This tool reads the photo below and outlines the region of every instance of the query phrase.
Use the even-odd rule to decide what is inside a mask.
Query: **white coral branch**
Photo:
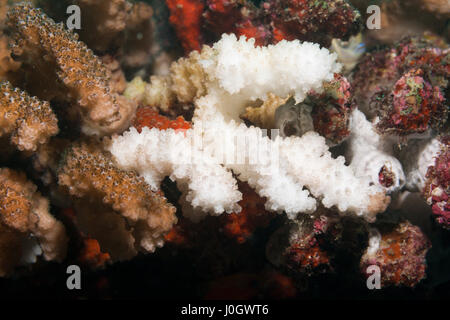
[[[302,101],[310,90],[321,91],[323,82],[331,80],[341,67],[336,61],[336,55],[316,44],[284,41],[265,47],[255,47],[253,39],[247,40],[243,37],[238,40],[234,35],[225,35],[211,48],[204,49],[200,55],[193,55],[191,60],[182,60],[185,65],[192,63],[197,77],[202,77],[202,87],[208,91],[200,97],[198,89],[193,95],[196,108],[193,120],[193,129],[187,131],[186,136],[180,135],[164,144],[154,143],[168,133],[148,129],[140,134],[134,131],[113,139],[111,151],[120,166],[127,169],[134,168],[142,174],[151,185],[156,186],[164,175],[169,175],[178,179],[190,181],[190,190],[196,195],[186,196],[186,200],[199,207],[204,211],[231,208],[231,200],[236,198],[235,182],[229,180],[230,176],[222,175],[222,179],[213,183],[205,182],[216,177],[210,177],[210,172],[219,172],[220,165],[232,170],[240,179],[249,183],[259,195],[266,198],[266,208],[272,211],[285,211],[291,219],[301,212],[310,212],[316,209],[316,197],[327,207],[335,206],[342,212],[352,212],[371,219],[373,214],[385,210],[388,199],[381,188],[369,185],[366,178],[357,178],[351,168],[344,165],[344,158],[333,159],[323,138],[315,133],[307,133],[303,137],[270,139],[258,128],[245,126],[239,117],[250,103],[258,99],[265,101],[269,93],[282,97],[294,96],[297,103]],[[192,162],[191,166],[176,168],[163,148],[182,150],[193,146],[185,141],[189,138],[201,138],[202,147],[193,152],[207,158],[213,167],[198,166],[198,162]],[[223,183],[220,197],[207,188],[196,189],[192,186],[198,177],[205,177],[204,184]],[[222,208],[214,207],[222,203]]]
[[[351,162],[351,166],[354,170],[356,175],[360,177],[368,177],[370,183],[381,187],[390,193],[400,190],[403,186],[405,182],[405,177],[402,166],[399,160],[393,155],[394,151],[394,141],[385,136],[381,136],[375,129],[373,123],[367,120],[365,116],[359,109],[353,111],[350,124],[351,135],[349,141],[349,148],[348,157]],[[392,181],[389,185],[381,185],[379,179],[379,175],[384,167],[389,176]]]

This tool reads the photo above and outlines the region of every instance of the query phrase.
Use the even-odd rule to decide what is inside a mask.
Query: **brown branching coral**
[[[24,151],[35,151],[39,145],[47,142],[51,136],[56,135],[58,131],[57,119],[48,102],[42,101],[35,97],[30,97],[27,93],[12,87],[9,82],[2,82],[0,85],[0,136],[8,135],[12,144],[16,145],[19,150]]]
[[[109,154],[101,151],[100,145],[93,142],[87,143],[77,143],[70,148],[65,155],[58,172],[59,184],[63,187],[72,195],[83,200],[76,203],[77,210],[80,215],[79,225],[88,228],[87,233],[97,239],[104,250],[110,254],[113,259],[118,260],[126,259],[136,255],[137,251],[152,252],[158,247],[162,246],[164,241],[163,237],[177,220],[175,214],[175,208],[166,202],[165,198],[153,192],[147,184],[135,172],[119,170],[114,165]]]
[[[22,68],[26,76],[25,85],[27,91],[49,101],[53,100],[65,102],[74,106],[80,113],[82,120],[82,130],[87,134],[103,135],[126,129],[135,110],[134,104],[111,91],[109,80],[109,75],[105,67],[86,45],[78,41],[78,37],[73,33],[65,30],[62,24],[56,24],[39,9],[33,8],[30,4],[22,3],[9,10],[7,22],[12,33],[12,50],[15,60],[22,62]]]
[[[181,58],[170,65],[170,74],[166,76],[151,76],[149,85],[141,80],[143,79],[136,78],[130,83],[125,93],[126,96],[143,105],[156,106],[164,112],[169,112],[181,105],[193,104],[194,100],[206,94],[207,89],[205,83],[206,74],[201,67],[200,60],[210,57],[213,53],[210,47],[204,46],[201,54],[196,51],[192,51],[187,58]]]
[[[64,226],[49,213],[49,203],[47,199],[42,196],[36,191],[37,187],[32,183],[26,179],[25,175],[7,168],[2,168],[0,172],[0,245],[0,277],[8,273],[23,260],[32,259],[33,261],[34,257],[28,258],[25,255],[32,254],[23,249],[23,245],[30,236],[35,237],[40,247],[46,260],[53,260],[60,261],[65,257],[66,251],[67,239]]]

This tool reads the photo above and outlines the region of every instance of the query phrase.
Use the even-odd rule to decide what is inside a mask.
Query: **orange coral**
[[[171,13],[169,20],[174,27],[178,37],[181,41],[182,46],[186,52],[196,50],[200,51],[202,43],[201,34],[202,14],[205,6],[203,1],[195,0],[166,0],[167,5]]]
[[[0,137],[4,135],[8,135],[12,144],[16,145],[19,150],[36,151],[39,144],[46,143],[51,136],[55,135],[59,132],[57,123],[57,119],[48,102],[39,100],[35,97],[31,97],[26,93],[16,88],[13,88],[9,82],[4,82],[0,84]]]
[[[253,233],[257,228],[266,227],[275,215],[273,213],[266,211],[264,207],[266,201],[260,197],[247,183],[242,182],[238,182],[239,191],[241,191],[243,195],[243,199],[239,203],[243,210],[239,213],[232,213],[221,217],[224,221],[224,233],[228,236],[236,239],[240,243],[245,242]]]
[[[29,4],[23,3],[11,8],[8,14],[8,25],[12,32],[12,51],[15,59],[22,62],[22,68],[26,76],[25,84],[27,91],[49,101],[54,100],[65,102],[75,106],[82,118],[82,129],[85,133],[102,135],[124,130],[127,128],[135,110],[134,104],[112,92],[109,81],[109,74],[99,58],[94,55],[83,43],[78,41],[77,35],[64,29],[63,24],[56,24],[39,9],[34,8]]]
[[[87,234],[97,239],[106,252],[110,253],[113,259],[124,259],[129,258],[136,254],[136,250],[150,252],[163,245],[163,237],[172,227],[176,223],[175,208],[166,202],[166,199],[151,190],[149,185],[133,171],[125,171],[117,169],[112,162],[110,154],[102,151],[100,145],[93,142],[87,143],[75,143],[67,152],[58,171],[59,184],[63,187],[72,195],[84,200],[76,202],[76,210],[81,220],[79,224],[90,230]],[[121,235],[126,243],[120,242]]]
[[[66,251],[67,239],[64,226],[49,213],[49,202],[36,191],[37,187],[32,183],[27,180],[25,175],[7,168],[2,168],[0,172],[0,245],[0,276],[7,274],[22,260],[28,260],[33,261],[35,253],[31,253],[31,257],[27,257],[30,253],[23,249],[23,243],[31,236],[36,237],[45,259],[61,261],[65,257]]]
[[[174,227],[170,231],[165,237],[165,240],[169,243],[175,244],[177,246],[191,247],[193,243],[194,239],[194,235],[192,234],[196,232],[195,228],[198,226],[192,223],[192,222],[182,217]]]
[[[81,252],[80,258],[79,258],[82,263],[87,264],[95,268],[101,267],[105,265],[110,259],[110,254],[101,252],[100,246],[97,240],[90,238],[88,238],[83,241],[84,246]]]
[[[153,128],[157,128],[161,130],[171,129],[178,130],[187,130],[191,128],[191,124],[185,120],[182,116],[177,117],[175,120],[171,120],[165,116],[161,115],[155,110],[148,107],[138,108],[133,124],[133,125],[140,133],[143,127]]]

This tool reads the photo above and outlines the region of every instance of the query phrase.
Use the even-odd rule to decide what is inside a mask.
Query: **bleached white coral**
[[[255,47],[253,39],[247,40],[243,36],[239,40],[233,35],[224,35],[212,48],[205,47],[200,55],[194,54],[192,61],[196,76],[194,82],[192,75],[186,74],[186,84],[192,83],[192,88],[206,88],[208,92],[194,101],[196,106],[193,122],[193,129],[187,132],[185,137],[179,134],[179,140],[164,144],[154,142],[165,134],[155,132],[151,135],[148,130],[140,134],[135,131],[113,138],[110,149],[119,166],[126,168],[132,167],[143,173],[149,181],[162,174],[158,167],[169,168],[163,173],[174,176],[173,162],[165,154],[164,147],[185,151],[188,134],[201,138],[203,157],[215,159],[215,166],[221,165],[232,170],[240,180],[248,182],[261,196],[266,198],[266,209],[273,211],[285,211],[292,219],[300,212],[313,212],[316,208],[316,197],[327,207],[335,206],[342,212],[351,212],[371,218],[373,214],[385,210],[387,199],[379,186],[370,186],[366,179],[356,177],[351,168],[344,165],[344,157],[333,159],[323,138],[312,132],[299,137],[269,139],[260,128],[246,127],[239,117],[249,104],[257,99],[266,100],[269,93],[282,97],[294,96],[297,103],[301,102],[310,90],[321,91],[323,82],[332,80],[334,73],[339,71],[341,67],[336,61],[336,55],[316,44],[284,41],[265,47]],[[207,192],[200,202],[194,203],[208,210],[220,203],[207,187],[198,192]],[[209,173],[202,166],[195,169],[184,170],[185,175],[179,175],[179,179],[197,179],[190,174],[197,174],[210,180]],[[138,139],[150,149],[133,154],[124,146],[135,144]],[[228,183],[221,190],[234,190],[234,182],[221,178],[220,183]],[[228,200],[227,207],[232,208],[234,198],[231,193],[221,197]],[[201,87],[197,85],[199,76],[203,77]],[[149,152],[157,154],[152,159]],[[191,96],[198,96],[198,89]],[[191,169],[198,165],[193,161]]]
[[[350,125],[351,135],[349,141],[349,158],[351,161],[351,166],[354,170],[357,176],[362,177],[366,176],[369,177],[369,182],[379,186],[385,188],[387,192],[393,192],[402,188],[405,182],[405,177],[402,166],[399,160],[393,156],[394,151],[393,147],[394,141],[389,140],[389,138],[381,136],[374,128],[374,124],[367,120],[365,116],[361,111],[356,109],[352,113]],[[380,171],[383,179],[388,180],[380,184]]]
[[[406,188],[413,192],[417,191],[421,192],[425,188],[426,175],[428,168],[434,165],[436,157],[443,147],[443,143],[439,141],[439,138],[433,138],[431,139],[415,140],[410,142],[407,148],[402,151],[399,156],[403,160],[406,174]]]
[[[172,129],[167,130],[149,129],[145,126],[140,134],[136,129],[132,128],[122,136],[116,137],[110,148],[111,153],[115,155],[116,160],[123,169],[136,171],[143,176],[147,183],[155,190],[159,189],[159,185],[166,176],[178,182],[179,188],[187,191],[186,197],[195,209],[199,207],[203,210],[195,210],[196,214],[190,217],[194,220],[203,217],[205,213],[221,214],[223,212],[241,211],[237,203],[243,197],[237,189],[237,185],[230,172],[220,165],[218,161],[212,157],[206,155],[198,149],[198,145],[200,135],[193,130],[185,132],[177,132]]]

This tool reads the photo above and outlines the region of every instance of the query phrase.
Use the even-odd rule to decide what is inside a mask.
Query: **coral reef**
[[[83,271],[83,290],[70,291],[70,297],[110,297],[131,293],[140,297],[200,297],[210,299],[307,298],[344,295],[375,297],[385,294],[421,293],[436,294],[448,283],[449,181],[449,50],[444,23],[450,14],[447,1],[425,0],[374,2],[382,7],[382,30],[362,29],[369,0],[35,0],[31,2],[0,0],[0,279],[0,293],[7,296],[24,288],[28,295],[57,286],[56,295],[66,289],[67,265],[79,265]],[[366,290],[367,267],[379,266],[383,291]],[[81,8],[81,29],[70,30],[70,4]],[[404,33],[419,36],[399,38]]]

